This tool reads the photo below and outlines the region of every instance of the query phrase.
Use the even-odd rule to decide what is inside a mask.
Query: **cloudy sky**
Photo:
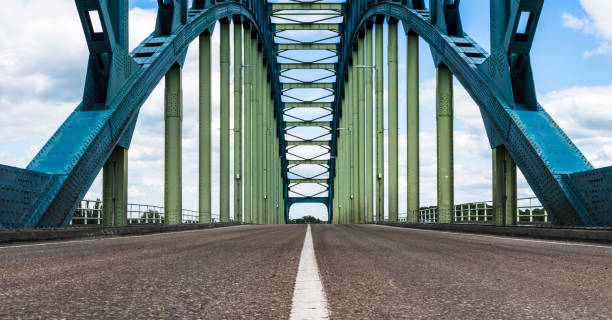
[[[0,13],[0,163],[24,168],[63,121],[79,103],[82,95],[88,53],[73,0],[23,0],[5,2]],[[533,67],[539,101],[596,167],[612,165],[612,77],[612,20],[608,16],[612,9],[612,0],[550,0],[545,2],[532,52]],[[491,199],[491,154],[478,109],[464,90],[455,81],[455,203]],[[142,108],[129,155],[129,202],[163,206],[163,80]],[[421,206],[436,204],[435,103],[435,72],[428,47],[421,42]],[[183,189],[183,208],[197,210],[197,40],[191,46],[184,70]],[[464,30],[484,48],[489,49],[488,1],[463,1],[461,5]],[[130,5],[130,47],[133,48],[154,29],[156,0],[131,0]],[[218,95],[213,93],[213,211],[218,214],[218,142],[219,138]],[[405,156],[405,111],[400,107],[400,212],[406,211]],[[326,213],[319,207],[301,206],[292,210],[292,217],[310,213],[326,219]],[[405,88],[405,44],[400,36],[400,88]],[[87,196],[90,200],[101,197],[101,179],[97,178]],[[531,196],[532,192],[521,176],[519,183],[519,197]],[[213,87],[218,87],[218,64],[214,62]],[[213,35],[213,48],[218,48],[218,34]],[[405,97],[400,89],[400,106],[405,105]],[[219,61],[218,50],[213,50],[213,61]]]

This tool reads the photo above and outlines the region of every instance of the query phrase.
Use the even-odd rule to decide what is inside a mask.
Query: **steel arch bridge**
[[[127,155],[139,110],[157,84],[165,77],[165,119],[166,123],[165,184],[166,223],[181,223],[181,135],[182,105],[181,70],[190,42],[200,38],[200,222],[210,222],[210,170],[211,38],[216,22],[220,22],[221,52],[221,220],[229,220],[229,193],[230,23],[234,25],[234,67],[234,115],[235,203],[238,218],[250,223],[279,223],[287,221],[290,205],[302,202],[324,203],[329,211],[329,221],[336,223],[370,222],[384,217],[383,98],[383,23],[388,24],[389,152],[389,220],[397,220],[397,95],[397,34],[400,21],[404,28],[407,44],[408,184],[408,220],[418,222],[418,37],[428,42],[437,71],[438,187],[438,222],[452,222],[453,198],[453,157],[452,153],[453,75],[463,85],[479,107],[493,153],[493,179],[495,223],[512,224],[512,210],[516,211],[516,169],[517,165],[555,224],[565,226],[612,226],[612,167],[595,169],[537,101],[531,67],[530,52],[544,0],[491,0],[491,49],[489,54],[463,32],[458,0],[384,0],[325,1],[321,0],[236,0],[232,1],[194,0],[190,8],[185,0],[160,0],[155,31],[129,54],[128,49],[128,0],[75,0],[90,54],[82,103],[76,108],[25,169],[0,165],[0,228],[21,228],[67,226],[77,205],[102,169],[104,180],[105,219],[122,225],[127,201]],[[321,130],[314,135],[303,127]],[[373,166],[374,148],[378,161]]]

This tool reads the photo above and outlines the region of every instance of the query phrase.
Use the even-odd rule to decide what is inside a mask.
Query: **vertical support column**
[[[407,222],[418,222],[419,218],[419,38],[418,34],[410,31],[407,36],[407,134],[407,193],[408,197],[407,202]]]
[[[165,191],[164,196],[165,218],[165,224],[178,224],[182,223],[182,149],[181,143],[182,137],[182,82],[181,67],[175,63],[168,71],[165,78]]]
[[[398,127],[398,47],[397,43],[398,27],[397,21],[389,21],[388,28],[388,75],[389,79],[388,86],[388,128],[389,152],[388,156],[389,162],[389,179],[388,183],[389,195],[389,221],[398,221]]]
[[[493,175],[493,222],[498,225],[511,225],[515,223],[517,218],[517,191],[516,164],[503,145],[492,149],[492,154],[493,164],[492,162]]]
[[[506,209],[505,207],[506,216],[505,225],[511,225],[515,224],[518,218],[517,205],[517,169],[516,164],[510,155],[510,154],[506,149],[505,156],[505,195]]]
[[[454,183],[453,160],[453,76],[450,70],[444,65],[440,65],[437,69],[437,106],[436,111],[437,133],[437,170],[438,222],[443,223],[452,223],[454,215],[454,200],[453,189]]]
[[[269,218],[270,212],[269,208],[270,204],[269,162],[270,144],[269,138],[270,134],[269,125],[269,84],[267,80],[267,67],[264,70],[264,79],[262,83],[264,84],[264,91],[262,95],[263,103],[263,109],[262,114],[263,124],[262,129],[263,136],[262,140],[263,144],[263,153],[262,157],[263,163],[263,185],[264,195],[263,199],[264,203],[263,210],[263,223],[268,224],[270,219]]]
[[[229,189],[230,137],[230,128],[229,124],[230,112],[230,80],[229,76],[230,68],[230,44],[229,21],[223,20],[220,24],[220,85],[221,89],[220,96],[220,162],[220,203],[219,207],[220,211],[220,222],[228,222],[230,214],[229,195]]]
[[[264,131],[263,115],[264,109],[263,105],[264,101],[265,83],[265,70],[263,62],[263,52],[258,50],[258,77],[257,110],[256,114],[257,120],[257,124],[255,127],[255,131],[257,131],[256,146],[256,150],[257,159],[255,169],[257,172],[257,182],[253,185],[257,186],[257,224],[264,224],[264,194],[263,185],[264,181],[263,170],[263,160],[264,155],[263,150],[264,144],[263,139],[265,138]]]
[[[207,32],[199,36],[199,184],[198,188],[199,198],[199,223],[211,223],[211,119],[211,82],[211,61],[212,57],[211,52],[211,35]]]
[[[357,96],[358,92],[358,77],[357,73],[358,57],[358,51],[353,48],[352,53],[352,60],[353,64],[350,70],[351,74],[351,77],[349,82],[351,86],[351,111],[352,115],[351,124],[351,144],[352,150],[350,154],[352,162],[351,169],[352,184],[351,193],[352,197],[351,214],[351,223],[359,223],[359,205],[360,201],[359,182],[359,100]]]
[[[260,223],[259,219],[261,198],[260,175],[260,165],[259,158],[261,151],[260,142],[260,131],[261,125],[260,121],[261,107],[260,103],[261,89],[261,76],[262,72],[261,59],[262,55],[258,48],[258,40],[253,38],[252,49],[253,53],[252,62],[254,69],[252,87],[253,85],[252,100],[252,167],[252,186],[257,186],[252,189],[252,217],[253,223],[258,224]]]
[[[251,172],[252,160],[251,155],[252,151],[251,146],[251,132],[252,128],[251,124],[252,114],[252,108],[251,104],[252,96],[252,79],[254,71],[253,65],[254,61],[252,57],[253,53],[252,48],[252,40],[250,34],[250,29],[245,29],[244,46],[244,142],[244,171],[243,175],[244,187],[244,196],[243,200],[244,204],[244,221],[247,223],[252,223],[251,193],[252,187]]]
[[[373,34],[371,25],[366,28],[366,54],[365,65],[367,66],[366,71],[366,87],[365,92],[366,108],[365,112],[366,122],[365,131],[366,129],[366,180],[365,184],[366,190],[366,222],[373,222],[373,197],[374,199],[373,184],[374,169],[373,154],[374,149],[373,142],[373,68],[373,52],[372,48],[373,42]]]
[[[365,103],[365,98],[364,91],[365,85],[364,70],[364,48],[365,50],[364,38],[359,38],[358,42],[357,63],[356,71],[357,73],[357,89],[355,93],[358,97],[358,111],[357,109],[358,116],[357,131],[358,150],[357,154],[358,158],[358,218],[358,223],[364,223],[365,219],[366,204],[365,183]]]
[[[125,226],[128,224],[127,209],[127,201],[128,159],[128,150],[117,146],[109,158],[106,162],[103,169],[103,226]]]
[[[497,225],[504,225],[506,220],[505,191],[505,149],[503,145],[492,149],[492,184],[493,218],[493,223]]]
[[[375,25],[375,45],[376,63],[375,67],[376,75],[376,221],[384,221],[384,103],[383,90],[384,78],[383,51],[383,20],[378,20]]]
[[[234,221],[238,222],[242,222],[242,25],[238,18],[233,22],[234,28],[234,125],[234,205],[233,209],[234,213]]]

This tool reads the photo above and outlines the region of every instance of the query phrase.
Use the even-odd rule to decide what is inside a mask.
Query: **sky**
[[[24,168],[79,103],[82,97],[88,52],[73,0],[22,0],[6,2],[0,12],[0,164]],[[597,167],[612,165],[612,62],[612,20],[608,16],[612,9],[612,0],[546,0],[531,54],[538,100],[585,155]],[[491,200],[491,153],[478,108],[459,83],[455,80],[455,118],[454,122],[455,176],[455,203]],[[163,80],[142,107],[129,154],[128,194],[130,203],[163,205],[163,132]],[[420,52],[421,152],[421,206],[436,205],[435,99],[435,71],[428,45],[421,40]],[[191,45],[183,72],[184,108],[183,139],[183,208],[197,210],[198,143],[197,106],[197,40]],[[462,1],[460,6],[464,31],[489,52],[489,1]],[[130,5],[130,49],[135,47],[154,29],[157,0],[131,0]],[[406,212],[406,145],[405,108],[399,108],[400,214]],[[219,93],[213,90],[213,213],[218,213],[218,189]],[[292,218],[310,214],[326,219],[326,212],[315,205],[294,206]],[[399,37],[399,88],[405,88],[405,41]],[[101,174],[87,193],[86,199],[101,198]],[[533,192],[519,174],[519,197],[533,196]],[[218,63],[213,63],[213,89],[219,85]],[[219,37],[217,31],[213,36],[213,48],[219,48]],[[399,105],[405,105],[405,94],[400,90]],[[219,61],[219,51],[213,49],[213,61]]]

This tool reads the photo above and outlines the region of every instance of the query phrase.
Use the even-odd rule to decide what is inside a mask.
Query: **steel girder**
[[[289,137],[298,140],[287,141],[285,146],[287,157],[293,157],[285,168],[291,179],[285,181],[286,203],[286,219],[288,220],[289,208],[296,203],[324,203],[328,208],[330,222],[331,220],[331,196],[323,197],[324,193],[330,194],[330,167],[328,158],[330,154],[329,137],[335,134],[329,130],[332,122],[321,119],[333,116],[331,107],[332,103],[325,100],[336,96],[335,87],[337,72],[337,62],[329,61],[330,58],[337,58],[338,47],[341,25],[337,20],[343,18],[344,3],[325,3],[325,1],[309,2],[290,2],[270,4],[273,21],[278,63],[280,67],[278,75],[281,80],[283,116],[291,119],[284,119],[285,134]],[[322,58],[307,62],[303,57],[292,55],[295,50],[319,51],[327,54],[327,58]],[[333,35],[323,36],[313,40],[297,39],[297,32],[310,30],[328,31]],[[324,133],[314,138],[307,138],[296,129],[305,127],[318,127],[323,129]],[[326,113],[313,119],[296,115],[303,108],[318,108]],[[303,98],[297,90],[312,90],[315,89],[324,90],[320,98]],[[308,80],[303,70],[320,70],[330,75]],[[299,155],[297,151],[299,147],[318,147],[324,151],[318,152],[313,151],[307,156]],[[323,190],[315,191],[301,192],[296,189],[303,185],[317,186]],[[303,169],[313,165],[324,172],[298,173],[298,169]],[[329,178],[322,178],[325,174]]]
[[[523,173],[530,185],[556,225],[567,226],[612,226],[612,167],[595,169],[537,101],[534,88],[529,55],[539,16],[542,9],[543,0],[491,0],[493,15],[491,19],[492,54],[490,55],[462,31],[459,13],[459,0],[430,0],[430,11],[426,10],[423,1],[391,1],[357,0],[351,1],[344,29],[339,75],[346,72],[349,45],[355,42],[359,30],[372,20],[382,18],[395,19],[403,22],[406,32],[415,32],[429,44],[436,65],[444,64],[449,68],[479,106],[491,147],[504,145]],[[518,30],[519,20],[523,13],[529,16],[525,30]],[[333,113],[338,114],[340,100],[336,100]],[[337,153],[336,140],[332,139],[332,153]],[[342,82],[338,82],[338,95],[343,91]],[[331,130],[338,129],[335,120]],[[335,166],[332,159],[332,177]]]
[[[216,21],[238,16],[250,24],[262,41],[270,75],[277,70],[267,7],[258,0],[225,1],[195,0],[192,9],[188,10],[186,0],[158,0],[159,10],[155,31],[136,48],[131,54],[127,54],[127,4],[128,0],[76,0],[77,6],[90,52],[90,57],[83,101],[55,133],[25,169],[0,165],[0,225],[5,228],[55,227],[68,225],[77,205],[84,196],[108,158],[117,145],[128,147],[130,142],[140,107],[169,69],[176,64],[183,65],[188,45],[205,30],[211,31]],[[281,145],[284,145],[284,128],[281,118],[279,82],[272,76],[276,105],[276,114]],[[91,22],[90,11],[97,11],[104,32],[95,32]],[[285,168],[287,163],[282,152]],[[282,180],[288,181],[285,173]]]

